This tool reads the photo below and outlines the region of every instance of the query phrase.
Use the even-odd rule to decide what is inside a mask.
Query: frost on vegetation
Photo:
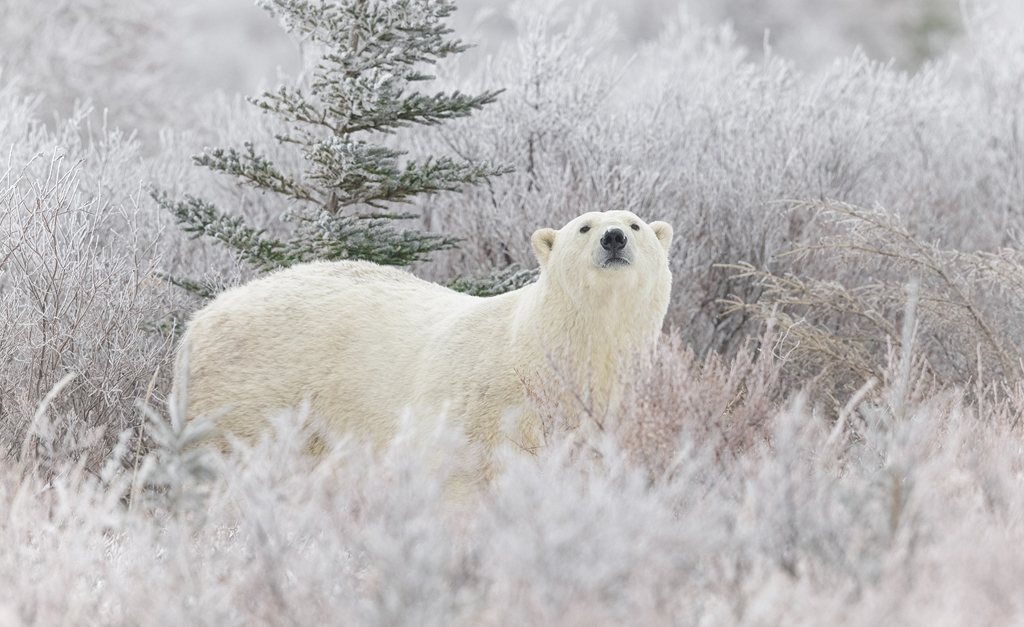
[[[54,402],[55,430],[68,448],[92,457],[90,466],[98,464],[123,429],[140,423],[127,399],[142,398],[155,373],[162,369],[165,382],[171,346],[169,339],[143,330],[146,325],[180,304],[152,274],[153,259],[162,253],[162,222],[152,220],[143,186],[148,166],[140,159],[138,141],[117,131],[93,130],[83,121],[87,114],[69,120],[53,133],[32,119],[32,104],[8,87],[0,92],[0,117],[8,123],[0,127],[0,136],[11,141],[0,168],[0,440],[9,454],[21,446],[37,404],[66,373],[79,375]]]
[[[518,289],[536,281],[540,273],[538,268],[526,269],[514,263],[503,268],[495,269],[486,277],[457,277],[448,282],[447,287],[470,295],[483,297],[497,295]]]
[[[914,237],[960,251],[991,250],[1012,244],[1009,234],[1020,230],[1022,146],[1014,129],[1022,113],[1019,74],[1024,63],[1018,35],[978,18],[969,23],[975,54],[936,61],[909,75],[856,52],[813,74],[804,74],[778,55],[752,62],[728,28],[710,28],[682,18],[627,63],[606,56],[616,32],[598,17],[568,13],[545,3],[527,3],[511,13],[519,38],[511,48],[472,73],[452,67],[446,78],[452,84],[506,88],[498,102],[472,118],[437,129],[432,137],[411,137],[409,141],[451,147],[466,158],[493,159],[499,156],[516,167],[515,172],[456,196],[425,199],[421,205],[430,226],[463,237],[459,250],[444,253],[416,270],[437,279],[484,273],[516,263],[532,268],[529,234],[538,227],[555,226],[589,210],[627,209],[647,220],[665,219],[684,235],[672,255],[673,300],[668,319],[701,356],[717,351],[733,354],[754,331],[751,316],[740,310],[728,316],[722,299],[735,295],[745,302],[757,302],[763,289],[756,281],[737,279],[722,264],[749,263],[760,270],[787,272],[793,259],[778,254],[825,234],[809,211],[795,210],[786,202],[831,199],[861,207],[881,206],[904,219]]]
[[[0,89],[0,473],[0,624],[314,624],[507,625],[1011,624],[1021,620],[1018,583],[1024,575],[1020,243],[1024,144],[1016,131],[1024,111],[1024,38],[984,21],[969,21],[970,50],[907,75],[854,53],[820,74],[803,74],[777,55],[751,62],[728,31],[681,20],[624,67],[605,57],[613,27],[590,16],[527,4],[512,13],[519,36],[513,48],[475,69],[440,68],[444,83],[473,93],[506,88],[495,105],[421,136],[400,128],[392,140],[413,157],[445,150],[467,160],[514,163],[516,171],[455,195],[421,201],[423,231],[456,234],[461,247],[413,270],[441,282],[497,271],[496,280],[516,285],[534,266],[528,235],[590,210],[625,209],[674,224],[679,242],[672,254],[675,281],[667,334],[652,359],[629,372],[614,410],[597,409],[580,390],[531,388],[530,402],[545,426],[545,446],[508,455],[503,474],[469,506],[449,501],[444,491],[444,439],[423,449],[403,434],[389,450],[373,452],[343,440],[321,459],[306,455],[302,413],[277,417],[275,438],[216,457],[191,446],[203,428],[166,414],[172,342],[149,326],[199,306],[151,275],[153,266],[214,280],[212,291],[246,277],[230,259],[182,240],[144,191],[154,179],[236,209],[272,233],[280,206],[182,166],[199,137],[227,146],[283,130],[230,101],[205,107],[206,128],[165,133],[157,150],[136,136],[91,124],[87,107],[48,129],[29,82]]]
[[[59,623],[248,624],[255,622],[440,625],[601,624],[877,624],[896,618],[907,624],[951,624],[1013,615],[1016,586],[990,573],[1018,573],[1024,564],[1019,550],[1021,498],[1019,446],[1012,441],[1020,411],[1008,405],[987,405],[983,420],[954,392],[904,402],[902,414],[892,412],[901,391],[885,383],[852,406],[845,429],[837,433],[800,397],[782,402],[773,368],[744,361],[703,367],[673,338],[660,345],[656,369],[635,371],[625,382],[630,409],[610,417],[605,430],[584,432],[572,426],[583,406],[550,407],[548,415],[560,425],[536,455],[510,457],[505,473],[468,508],[449,502],[418,437],[400,435],[389,450],[373,453],[353,441],[342,442],[324,459],[305,456],[301,416],[281,416],[274,436],[250,448],[239,442],[228,456],[208,465],[177,444],[188,438],[179,422],[161,423],[163,448],[137,464],[113,464],[96,476],[70,467],[45,479],[23,468],[33,457],[5,461],[0,483],[0,534],[5,546],[22,547],[0,556],[0,606],[25,622]],[[133,445],[125,440],[114,453],[131,460]],[[427,449],[442,456],[448,441],[441,438]],[[888,366],[896,379],[902,367],[897,358]],[[635,421],[640,412],[657,426]]]
[[[7,0],[0,5],[0,65],[4,72],[0,82],[17,81],[27,92],[40,95],[47,123],[55,116],[68,119],[85,103],[92,103],[100,117],[108,115],[122,128],[151,128],[166,121],[166,115],[184,101],[175,90],[167,88],[168,63],[161,58],[161,46],[169,44],[168,22],[173,12],[166,3],[138,0],[86,0],[43,2],[32,0]]]
[[[365,260],[387,265],[409,265],[434,251],[455,248],[459,240],[443,234],[396,227],[394,223],[419,217],[394,208],[419,195],[458,190],[506,172],[504,167],[485,162],[453,159],[443,153],[412,156],[385,143],[386,137],[401,128],[419,125],[431,126],[467,116],[494,102],[501,89],[469,95],[459,91],[428,93],[415,87],[434,78],[424,71],[446,57],[463,52],[468,47],[452,37],[444,21],[456,8],[448,1],[401,0],[390,2],[315,2],[292,0],[262,2],[297,38],[319,54],[308,81],[295,85],[283,85],[249,102],[277,118],[288,129],[273,136],[280,148],[300,152],[303,161],[300,173],[283,170],[249,139],[242,149],[207,148],[193,163],[227,175],[245,187],[279,195],[281,221],[292,224],[287,238],[278,238],[248,224],[244,215],[226,213],[210,202],[189,193],[174,201],[166,191],[153,191],[153,198],[193,237],[205,236],[232,249],[235,255],[259,273],[315,260]],[[209,293],[209,286],[167,275],[173,283],[196,292]]]
[[[881,378],[889,352],[914,353],[919,368],[932,378],[931,387],[981,385],[1020,385],[1024,360],[1020,312],[1024,299],[1024,254],[1014,246],[970,253],[946,249],[913,236],[900,218],[880,207],[866,209],[835,202],[808,205],[831,233],[815,242],[797,246],[785,254],[799,260],[796,271],[776,274],[747,264],[735,266],[736,276],[754,278],[762,291],[759,301],[748,304],[734,297],[725,302],[759,318],[779,321],[785,332],[785,350],[793,357],[796,379],[814,374],[849,392],[868,381]]]

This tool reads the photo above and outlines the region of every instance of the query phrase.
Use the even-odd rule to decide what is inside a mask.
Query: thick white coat
[[[560,230],[540,229],[531,240],[542,271],[536,283],[498,297],[481,298],[458,293],[400,270],[359,261],[319,262],[292,267],[226,292],[195,314],[186,332],[177,361],[175,387],[180,394],[187,370],[187,417],[218,414],[217,427],[252,441],[268,427],[267,414],[309,403],[311,414],[340,434],[351,433],[384,448],[398,433],[404,412],[426,422],[442,416],[487,457],[504,443],[535,444],[540,434],[524,397],[524,379],[548,376],[552,357],[574,364],[576,374],[598,387],[612,383],[624,356],[651,345],[659,335],[669,302],[671,279],[667,257],[673,229],[663,221],[647,225],[630,212],[614,211],[581,215]],[[613,261],[601,240],[612,229],[619,229],[629,241]],[[486,462],[480,466],[480,479],[490,473]]]

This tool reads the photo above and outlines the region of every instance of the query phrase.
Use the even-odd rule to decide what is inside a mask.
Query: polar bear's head
[[[560,230],[540,229],[532,235],[532,245],[544,275],[553,279],[571,294],[583,296],[595,289],[618,292],[622,290],[631,291],[637,295],[648,294],[653,290],[663,292],[666,306],[671,280],[668,264],[668,253],[673,235],[673,228],[665,222],[646,223],[629,211],[588,212],[571,221]]]

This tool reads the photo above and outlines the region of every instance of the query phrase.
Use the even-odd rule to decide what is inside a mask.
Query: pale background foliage
[[[282,207],[190,165],[191,154],[252,139],[286,163],[297,158],[272,143],[276,124],[239,97],[301,74],[303,51],[248,1],[11,0],[0,4],[0,439],[0,625],[103,624],[701,624],[1008,624],[1024,615],[1016,584],[1024,574],[1021,434],[1024,388],[1013,364],[1021,349],[1019,239],[1024,220],[1024,19],[1019,3],[985,5],[935,0],[813,0],[574,3],[467,1],[454,20],[460,34],[481,46],[437,73],[444,88],[506,88],[498,103],[459,123],[393,138],[412,153],[437,151],[512,163],[517,171],[473,190],[419,200],[424,227],[465,237],[460,249],[413,268],[422,277],[443,281],[517,263],[532,268],[529,234],[589,210],[626,209],[675,224],[673,301],[657,360],[626,378],[627,402],[616,416],[536,398],[550,442],[536,457],[511,458],[504,478],[470,511],[451,511],[438,479],[403,438],[387,454],[371,455],[350,442],[319,466],[299,454],[298,416],[285,417],[278,440],[218,461],[184,451],[189,433],[166,406],[173,339],[160,329],[202,305],[156,278],[156,269],[235,284],[249,277],[223,249],[186,239],[148,197],[149,186],[202,195],[273,230]],[[786,201],[827,199],[899,217],[885,236]],[[994,368],[960,304],[938,288],[961,288],[1010,357]],[[876,379],[829,380],[841,358],[815,362],[800,351],[832,340],[854,347],[844,358]],[[936,282],[897,241],[903,232],[942,261],[949,280]],[[892,264],[873,253],[779,256],[796,246],[819,244],[894,251]],[[782,298],[772,282],[789,272],[814,290]],[[891,324],[892,337],[866,336],[850,318]],[[136,400],[146,397],[162,416],[146,430]],[[70,371],[77,375],[38,413],[45,395]],[[748,263],[763,280],[718,265]],[[727,297],[756,306],[727,312]],[[773,319],[775,302],[800,304]]]

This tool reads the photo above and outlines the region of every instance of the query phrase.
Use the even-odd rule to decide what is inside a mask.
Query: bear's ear
[[[666,252],[668,252],[672,242],[673,234],[673,230],[672,226],[665,222],[661,221],[656,221],[649,225],[653,231]]]
[[[557,234],[556,230],[549,228],[535,230],[531,240],[533,250],[539,263],[543,266],[547,261],[553,248]]]

